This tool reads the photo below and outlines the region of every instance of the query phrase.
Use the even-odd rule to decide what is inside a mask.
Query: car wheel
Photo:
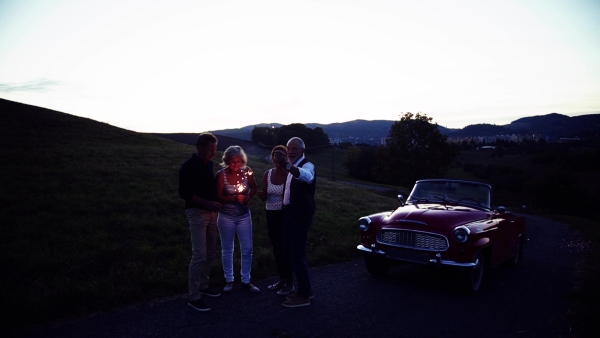
[[[511,259],[511,264],[514,265],[518,265],[518,263],[522,261],[523,257],[523,242],[520,238],[517,242],[515,255],[514,255],[512,261]]]
[[[365,262],[367,271],[371,274],[375,276],[383,276],[387,274],[389,270],[390,266],[386,259],[381,257],[377,257],[371,254],[365,254]]]
[[[484,256],[482,252],[479,252],[476,257],[476,262],[474,266],[465,271],[464,280],[465,285],[467,292],[474,293],[480,290],[483,281],[485,266]]]

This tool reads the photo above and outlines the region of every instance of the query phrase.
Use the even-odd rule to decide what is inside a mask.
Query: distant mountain
[[[599,136],[600,124],[600,114],[591,114],[571,117],[554,113],[548,115],[522,118],[512,122],[512,123],[506,127],[515,130],[525,130],[532,134],[544,134],[553,137],[588,137]]]
[[[306,124],[307,127],[312,128],[321,127],[328,135],[331,140],[336,139],[342,142],[376,144],[380,144],[382,139],[388,136],[390,129],[394,122],[395,121],[381,120],[373,120],[369,121],[365,120],[355,120],[350,122],[327,124],[327,125],[312,123]]]
[[[347,122],[328,124],[309,123],[303,124],[307,127],[313,129],[319,127],[323,129],[328,135],[331,140],[337,139],[343,142],[375,144],[380,144],[382,138],[386,138],[394,121],[382,120],[375,120],[371,121],[363,120],[355,120]],[[252,125],[236,129],[212,130],[211,132],[217,135],[226,136],[247,140],[251,140],[252,130],[256,127],[273,127],[278,128],[283,125],[279,123],[259,123],[261,124]]]
[[[283,125],[279,123],[258,123],[260,124],[251,125],[236,129],[213,130],[207,131],[217,135],[227,136],[235,138],[247,140],[251,140],[252,130],[256,127],[269,127],[274,126],[272,127],[278,128]],[[310,127],[313,128],[315,127]]]
[[[441,133],[450,137],[474,137],[518,134],[523,135],[541,135],[551,139],[575,137],[600,138],[600,114],[591,114],[571,117],[555,113],[521,118],[507,125],[479,124],[470,125],[460,129],[453,129],[437,126]],[[347,122],[328,124],[308,123],[304,125],[310,128],[321,127],[328,135],[331,140],[338,140],[342,142],[380,144],[382,139],[388,136],[391,126],[397,121],[383,120],[355,120]],[[251,134],[254,127],[281,127],[280,123],[263,123],[236,129],[217,130],[211,131],[215,134],[247,140],[251,140]]]
[[[549,139],[568,138],[584,138],[600,140],[600,114],[590,114],[570,117],[562,114],[553,113],[544,115],[525,117],[518,119],[506,125],[480,124],[469,125],[461,129],[453,129],[437,126],[441,133],[451,138],[460,137],[472,137],[506,135],[541,135]],[[341,123],[324,124],[312,123],[304,124],[311,129],[321,127],[331,140],[337,140],[341,142],[362,143],[376,145],[381,144],[381,140],[387,137],[392,126],[397,121],[385,120],[364,120],[360,119]],[[219,150],[224,150],[228,145],[239,144],[245,148],[252,147],[251,137],[254,127],[282,127],[281,123],[261,123],[235,129],[212,130],[213,133],[219,136]],[[17,111],[46,111],[42,108],[5,100],[0,98],[0,112],[6,111],[8,106],[12,107]],[[194,144],[197,134],[189,133],[182,133],[160,134],[156,133],[155,135],[175,140],[182,143]],[[1,121],[8,124],[8,121]]]
[[[214,133],[218,138],[218,143],[217,150],[224,151],[228,147],[232,145],[239,145],[248,153],[256,154],[265,152],[268,153],[270,149],[265,150],[265,149],[256,145],[249,139],[226,135],[219,133]],[[161,137],[185,144],[194,145],[199,134],[185,133],[170,133],[166,134],[154,133],[153,135]],[[232,132],[232,136],[237,133]],[[225,131],[225,134],[229,133]]]
[[[518,135],[539,135],[551,139],[580,137],[585,138],[600,138],[600,114],[595,114],[576,116],[571,117],[555,113],[551,114],[521,118],[503,126],[487,124],[470,125],[464,128],[445,134],[451,137],[467,137],[484,136],[507,135],[517,134]]]

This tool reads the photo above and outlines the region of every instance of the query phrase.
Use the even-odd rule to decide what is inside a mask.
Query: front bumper
[[[371,248],[366,247],[360,243],[357,247],[357,249],[364,252],[373,254],[375,256],[386,258],[393,260],[407,261],[408,262],[424,264],[440,266],[467,267],[472,267],[477,264],[474,262],[459,262],[451,260],[442,259],[441,253],[437,252],[433,258],[421,259],[413,259],[406,257],[401,258],[397,257],[391,257],[384,251],[375,247]]]

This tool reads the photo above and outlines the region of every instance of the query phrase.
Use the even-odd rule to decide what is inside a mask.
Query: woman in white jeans
[[[237,235],[239,241],[241,254],[241,288],[254,292],[260,292],[260,289],[250,283],[253,250],[252,225],[250,207],[250,199],[256,194],[257,186],[252,170],[247,165],[247,156],[240,146],[235,145],[227,148],[224,152],[221,165],[223,168],[216,174],[217,198],[223,207],[218,212],[217,224],[220,236],[222,251],[222,262],[226,284],[223,291],[228,292],[233,290],[234,284],[233,257],[235,236]]]

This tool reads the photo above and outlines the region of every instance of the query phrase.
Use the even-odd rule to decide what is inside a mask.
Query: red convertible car
[[[526,223],[524,218],[508,212],[503,206],[492,210],[491,203],[492,189],[490,185],[478,182],[448,179],[428,179],[417,181],[406,201],[399,195],[400,206],[395,210],[377,213],[360,218],[358,222],[362,243],[356,247],[364,252],[367,271],[374,275],[385,275],[392,264],[404,262],[460,269],[459,276],[463,279],[462,284],[468,291],[475,292],[480,289],[485,270],[506,261],[516,264],[522,257],[522,252],[526,239]]]

